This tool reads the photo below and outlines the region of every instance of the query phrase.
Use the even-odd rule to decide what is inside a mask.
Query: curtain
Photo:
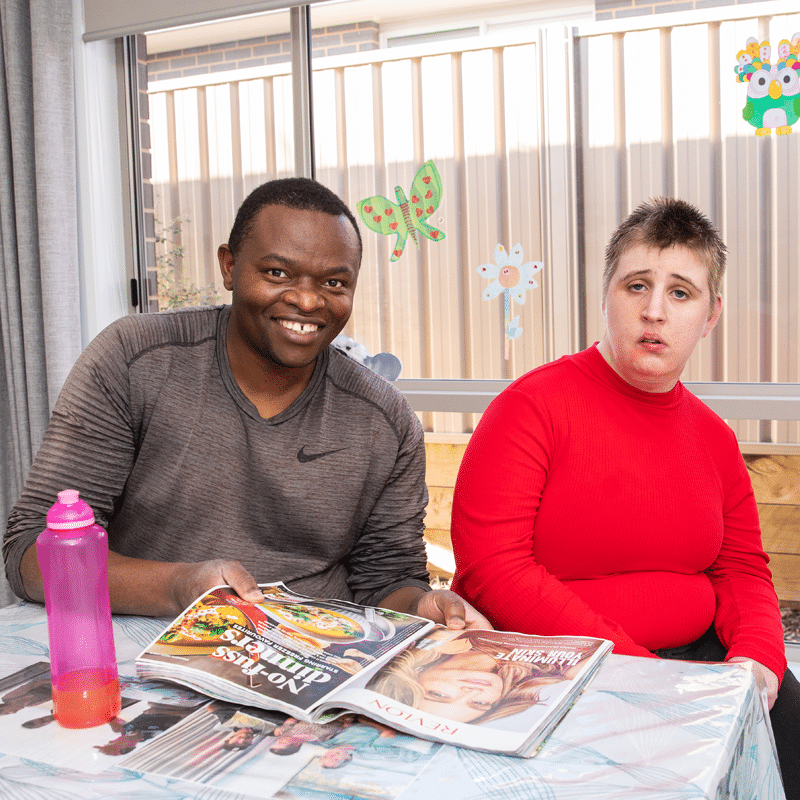
[[[79,289],[75,119],[73,68],[73,0],[0,0],[0,334],[2,342],[0,377],[0,519],[4,523],[19,494],[48,422],[50,411],[63,382],[81,349]]]

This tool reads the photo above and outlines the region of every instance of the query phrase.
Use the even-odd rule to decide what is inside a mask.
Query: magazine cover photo
[[[420,736],[435,734],[437,739],[444,740],[443,734],[449,731],[452,744],[480,747],[487,737],[486,728],[493,728],[494,749],[521,752],[544,737],[567,711],[608,651],[607,643],[599,639],[572,637],[535,637],[482,630],[455,631],[438,628],[396,656],[384,667],[337,698],[345,702],[351,693],[360,692],[359,704],[367,713]]]

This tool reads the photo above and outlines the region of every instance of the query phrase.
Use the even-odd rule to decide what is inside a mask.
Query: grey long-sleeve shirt
[[[226,334],[229,306],[185,310],[122,318],[100,333],[77,361],[57,401],[49,427],[22,494],[11,513],[3,545],[7,574],[14,592],[25,598],[19,569],[21,557],[45,526],[46,513],[60,490],[74,487],[93,508],[98,522],[108,529],[110,549],[127,556],[173,562],[226,558],[239,560],[259,582],[281,580],[304,594],[375,604],[397,588],[410,585],[427,587],[426,558],[422,534],[426,502],[424,439],[420,424],[403,397],[386,381],[330,347],[320,357],[308,387],[290,407],[275,417],[263,420],[235,382],[227,357]]]

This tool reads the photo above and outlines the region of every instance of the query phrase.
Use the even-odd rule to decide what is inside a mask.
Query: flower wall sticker
[[[504,299],[505,360],[509,359],[510,341],[519,337],[523,329],[519,325],[519,315],[511,318],[511,301],[523,305],[525,301],[525,292],[539,287],[533,275],[543,269],[543,262],[537,261],[523,263],[524,256],[521,244],[516,244],[510,253],[498,242],[494,255],[495,264],[483,264],[477,267],[478,274],[492,281],[482,293],[483,300],[491,300],[503,293]]]

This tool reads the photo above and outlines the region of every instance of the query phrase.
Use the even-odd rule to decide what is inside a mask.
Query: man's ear
[[[713,310],[708,320],[703,333],[703,338],[707,336],[716,325],[720,317],[722,309],[722,295],[717,294]]]
[[[217,255],[221,273],[223,278],[223,284],[226,290],[231,291],[233,284],[233,272],[235,265],[235,259],[233,254],[227,244],[223,244],[218,247]]]

